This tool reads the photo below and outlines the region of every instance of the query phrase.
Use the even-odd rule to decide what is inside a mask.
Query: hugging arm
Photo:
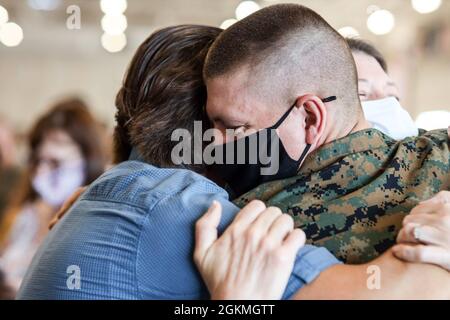
[[[311,282],[299,290],[293,295],[292,299],[450,299],[450,273],[436,265],[406,262],[396,258],[390,250],[368,264],[356,265],[343,265],[335,264],[325,269]],[[266,298],[271,287],[270,282],[277,287],[276,282],[284,278],[280,275],[292,269],[288,263],[289,268],[276,269],[277,277],[268,278],[264,276],[274,274],[274,268],[264,271],[264,267],[252,270],[251,263],[254,256],[246,255],[246,259],[242,258],[244,250],[238,248],[245,248],[245,242],[252,238],[247,236],[230,238],[232,232],[225,232],[219,239],[212,223],[209,228],[204,227],[204,222],[212,218],[208,217],[201,223],[197,224],[197,249],[205,242],[202,232],[212,232],[213,236],[206,244],[207,248],[217,247],[209,252],[208,264],[199,263],[205,253],[196,256],[196,263],[199,270],[208,286],[212,296],[225,292],[221,297],[233,299],[237,297],[247,299],[261,296],[257,292],[262,291],[266,293]],[[214,261],[219,264],[226,259],[236,259],[248,268],[227,269],[225,265],[221,265],[221,272],[217,272],[218,268],[208,268],[214,265]],[[267,251],[259,256],[269,261],[277,261],[280,257],[279,251],[275,245],[273,250]],[[240,282],[219,281],[227,276],[228,271],[240,273]],[[232,250],[224,246],[217,246],[220,242],[229,244],[233,242],[242,242],[240,247],[236,244]],[[260,277],[266,281],[252,281],[253,285],[248,286],[249,282],[244,282],[245,276],[254,279]],[[255,226],[250,234],[259,234],[260,243],[267,235],[263,231],[255,232]],[[292,247],[290,252],[285,250],[286,257],[292,257]],[[242,283],[246,283],[245,293],[242,289]],[[240,226],[237,219],[232,226]],[[229,242],[225,241],[227,236]],[[275,296],[279,297],[279,292]],[[207,249],[203,249],[204,253]]]
[[[211,294],[211,299],[253,299],[257,300],[274,299],[280,299],[282,296],[293,268],[297,252],[304,244],[305,238],[303,231],[294,228],[293,219],[276,208],[271,207],[267,208],[262,201],[252,201],[238,213],[234,220],[219,239],[217,229],[220,221],[222,209],[220,203],[215,202],[208,211],[196,224],[196,245],[194,255],[194,260]]]
[[[434,197],[426,201],[422,202],[412,210],[410,214],[403,220],[403,227],[400,231],[397,240],[398,244],[392,249],[395,256],[405,261],[435,264],[450,271],[450,191],[442,191]]]
[[[436,266],[424,264],[404,262],[394,257],[390,249],[381,256],[374,260],[366,264],[358,265],[339,265],[333,266],[321,273],[314,281],[297,292],[293,299],[450,299],[450,274],[445,270]],[[378,289],[374,280],[378,275],[380,280]]]
[[[429,200],[419,203],[403,221],[403,227],[398,236],[397,240],[398,244],[378,258],[366,264],[360,265],[342,265],[334,266],[325,271],[312,283],[296,294],[295,298],[299,299],[318,298],[329,299],[338,298],[361,299],[450,299],[450,269],[450,192],[444,190]],[[367,283],[368,279],[378,271],[380,278],[380,289],[369,290]],[[416,227],[420,228],[420,239],[413,235]],[[332,292],[328,288],[333,288]]]

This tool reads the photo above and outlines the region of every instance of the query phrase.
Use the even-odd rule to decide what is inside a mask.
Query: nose
[[[214,130],[213,134],[214,140],[214,144],[217,145],[223,144],[229,142],[227,141],[232,141],[227,137],[226,130],[224,129],[220,129],[216,127],[214,127],[213,130]]]
[[[387,96],[383,89],[379,87],[374,87],[370,93],[368,99],[369,100],[377,100],[386,98]]]

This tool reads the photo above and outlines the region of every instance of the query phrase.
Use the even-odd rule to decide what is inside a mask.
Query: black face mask
[[[291,158],[286,151],[276,132],[276,130],[285,120],[296,105],[296,103],[287,110],[287,111],[273,126],[259,131],[253,134],[222,145],[215,146],[213,154],[216,161],[211,167],[215,174],[216,174],[226,182],[226,188],[232,198],[237,197],[266,182],[288,178],[296,175],[300,165],[303,161],[311,147],[308,143],[299,159],[296,160]],[[336,96],[332,96],[321,100],[325,103],[336,100]]]

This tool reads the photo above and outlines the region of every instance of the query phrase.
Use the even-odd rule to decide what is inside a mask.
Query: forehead
[[[248,68],[243,67],[236,71],[223,76],[217,77],[206,81],[207,91],[207,100],[206,111],[209,118],[213,121],[247,121],[251,119],[257,120],[261,113],[260,110],[265,107],[268,103],[260,93],[260,87]]]
[[[38,156],[42,158],[46,158],[47,157],[52,158],[61,159],[74,156],[78,156],[80,152],[79,148],[75,141],[65,132],[63,130],[55,129],[56,130],[51,130],[46,133],[42,141],[38,147]]]
[[[248,73],[245,69],[241,69],[226,75],[210,79],[206,81],[207,91],[207,102],[206,111],[209,117],[213,118],[225,116],[232,116],[239,112],[243,112],[248,102],[249,85]]]
[[[361,52],[353,52],[353,56],[357,67],[358,78],[362,78],[371,81],[375,81],[379,80],[383,81],[387,81],[390,79],[388,75],[382,68],[378,62],[375,58],[371,56]]]

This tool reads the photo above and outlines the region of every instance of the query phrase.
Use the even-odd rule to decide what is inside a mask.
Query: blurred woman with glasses
[[[29,138],[29,162],[21,184],[17,189],[12,191],[13,198],[0,224],[0,267],[6,275],[6,280],[11,287],[18,289],[23,276],[37,248],[48,231],[48,225],[55,212],[61,205],[78,187],[91,183],[104,171],[106,159],[99,126],[90,113],[87,107],[80,99],[70,99],[57,104],[38,120],[31,131]]]

